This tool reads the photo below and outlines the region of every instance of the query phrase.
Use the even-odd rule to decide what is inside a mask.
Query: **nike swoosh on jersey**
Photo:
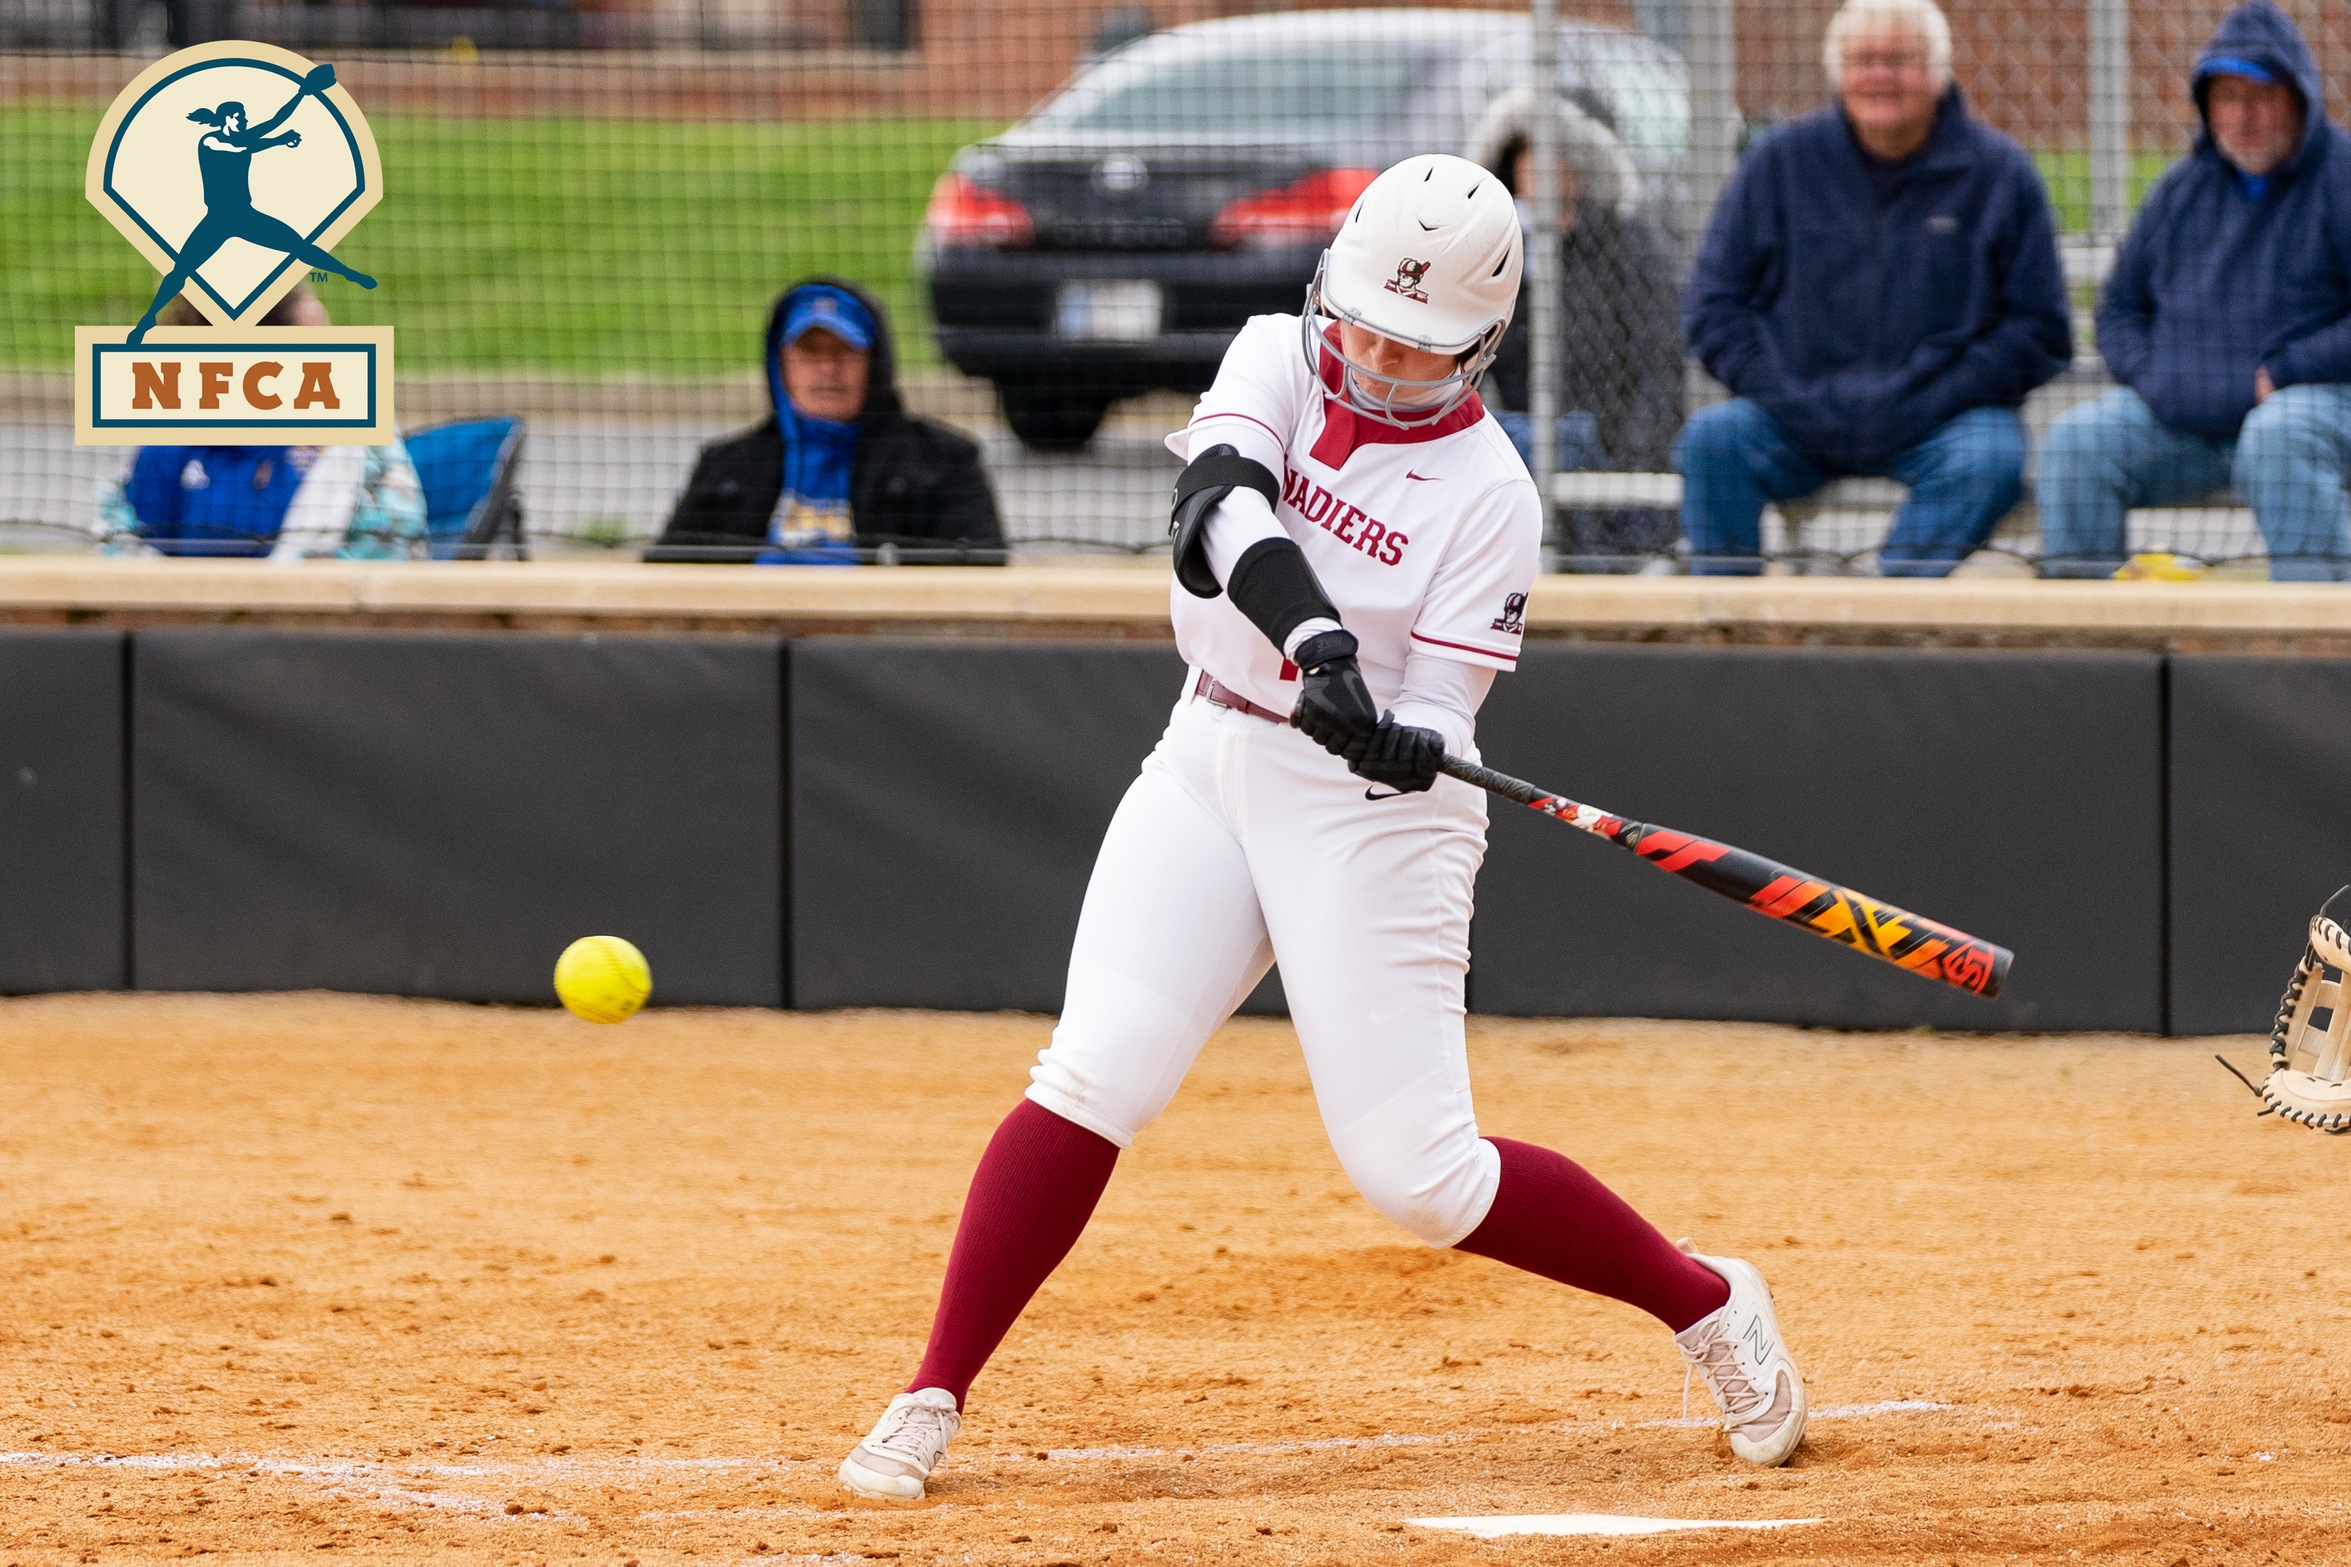
[[[1408,469],[1406,475],[1407,479],[1427,482],[1434,482],[1438,476],[1421,475]]]

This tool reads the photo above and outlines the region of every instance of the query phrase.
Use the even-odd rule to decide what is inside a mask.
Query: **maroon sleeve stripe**
[[[1457,650],[1468,651],[1514,664],[1517,658],[1516,651],[1502,651],[1469,644],[1448,641],[1428,636],[1414,629],[1410,634],[1412,639]]]
[[[1226,418],[1241,419],[1256,425],[1280,442],[1284,442],[1284,436],[1263,421],[1245,413],[1234,411],[1219,411],[1203,415],[1193,421],[1192,428],[1216,419]]]

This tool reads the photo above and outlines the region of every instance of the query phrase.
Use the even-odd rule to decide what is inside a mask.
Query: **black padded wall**
[[[122,988],[127,982],[124,845],[123,636],[118,631],[0,631],[0,993]]]
[[[2018,956],[2006,995],[1993,1003],[1962,995],[1753,914],[1524,809],[1497,802],[1475,928],[1471,1005],[1489,1013],[1737,1018],[1858,1027],[2161,1029],[2160,660],[2157,655],[1537,646],[1494,689],[1480,722],[1489,763],[1608,810],[1728,841],[2012,947]]]
[[[594,932],[625,935],[648,953],[658,1002],[783,1003],[781,645],[776,639],[178,630],[134,637],[134,979],[139,988],[231,990],[311,988],[525,1002],[551,1001],[551,965],[569,939]]]
[[[612,929],[649,948],[664,1001],[1053,1008],[1098,837],[1180,688],[1181,666],[1167,646],[818,639],[793,646],[787,727],[783,647],[773,639],[203,631],[138,632],[102,632],[0,633],[0,989],[310,987],[542,1002],[553,955],[570,936]],[[1499,806],[1480,902],[1470,1000],[1482,1012],[1767,1018],[1850,1026],[2263,1029],[2313,909],[2351,870],[2351,661],[2184,655],[2166,664],[2152,655],[1538,646],[1495,690],[1481,728],[1494,763],[1619,810],[1732,840],[2010,944],[2020,955],[2008,998],[1985,1006],[1779,928],[1519,809]],[[786,844],[786,727],[798,747]],[[1272,982],[1251,1009],[1280,1008]]]
[[[2336,889],[2351,882],[2351,660],[2181,655],[2171,664],[2171,1002],[2174,1033],[2266,1032],[2304,943],[2309,919]]]
[[[796,642],[791,653],[793,1004],[807,1009],[857,1005],[1057,1011],[1061,1000],[1069,948],[1098,843],[1118,802],[1156,740],[1181,687],[1184,665],[1168,646],[818,639]],[[1270,978],[1249,1009],[1279,1008]]]

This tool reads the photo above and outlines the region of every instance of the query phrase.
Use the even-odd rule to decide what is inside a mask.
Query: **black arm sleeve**
[[[1320,585],[1297,542],[1287,538],[1260,540],[1244,552],[1233,568],[1226,586],[1234,606],[1265,634],[1277,650],[1285,650],[1289,636],[1300,624],[1319,617],[1339,621],[1339,614]]]
[[[1264,495],[1269,505],[1279,505],[1280,489],[1271,471],[1258,461],[1241,456],[1230,443],[1219,443],[1191,460],[1179,475],[1174,488],[1171,521],[1174,572],[1182,586],[1197,597],[1213,599],[1222,591],[1207,561],[1205,538],[1207,517],[1233,488],[1249,487]]]

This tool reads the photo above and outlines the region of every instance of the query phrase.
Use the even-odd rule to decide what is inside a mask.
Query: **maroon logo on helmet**
[[[1399,261],[1394,278],[1383,284],[1385,290],[1418,302],[1428,302],[1428,297],[1421,286],[1425,274],[1432,263],[1427,261],[1404,258]]]

